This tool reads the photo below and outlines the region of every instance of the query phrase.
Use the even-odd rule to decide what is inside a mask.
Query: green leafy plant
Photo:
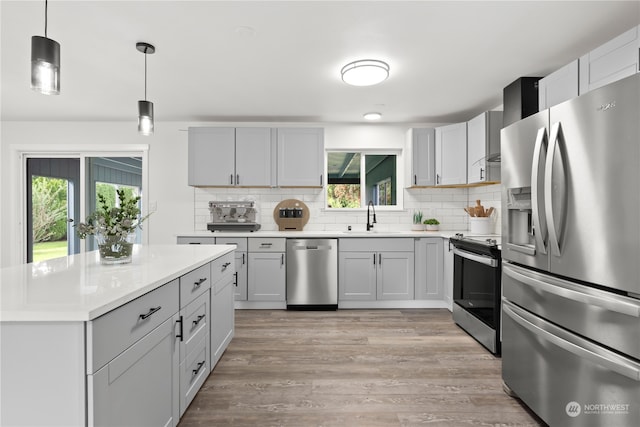
[[[98,209],[86,218],[86,222],[77,224],[76,229],[79,238],[83,239],[90,235],[102,234],[108,236],[125,236],[133,232],[138,228],[141,228],[141,223],[149,216],[140,217],[140,211],[138,207],[140,196],[128,197],[123,189],[118,189],[116,193],[121,206],[112,208],[104,196],[98,193]]]
[[[425,219],[423,223],[427,225],[438,225],[440,224],[438,220],[434,218],[429,218],[431,219]]]
[[[418,210],[419,211],[414,211],[413,216],[413,224],[422,224],[423,213],[422,212]]]

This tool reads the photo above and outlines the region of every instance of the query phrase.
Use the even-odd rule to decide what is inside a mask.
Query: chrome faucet
[[[373,228],[375,223],[377,223],[376,218],[375,210],[374,206],[373,201],[369,200],[367,207],[367,219],[366,230],[369,231]],[[373,220],[374,221],[370,222],[370,212],[369,208],[373,209]]]

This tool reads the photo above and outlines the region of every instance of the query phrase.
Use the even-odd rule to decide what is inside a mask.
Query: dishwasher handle
[[[330,245],[297,245],[290,247],[294,250],[332,250],[332,246]]]

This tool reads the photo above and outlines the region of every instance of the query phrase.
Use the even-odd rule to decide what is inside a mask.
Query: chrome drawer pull
[[[201,320],[205,318],[205,315],[199,315],[196,320],[192,321],[194,327],[198,325],[199,324]]]
[[[203,361],[198,363],[197,368],[192,371],[193,372],[192,376],[194,376],[198,374],[198,373],[205,364],[205,361]]]
[[[194,287],[195,289],[199,288],[201,284],[205,282],[208,279],[206,278],[200,278],[198,281],[194,282]]]
[[[229,262],[227,262],[223,264],[222,267],[221,271],[225,271],[230,264],[231,266],[231,263]]]
[[[155,308],[151,308],[148,313],[144,314],[140,314],[139,317],[140,319],[144,320],[151,316],[151,315],[155,313],[161,309],[161,306],[159,306]]]

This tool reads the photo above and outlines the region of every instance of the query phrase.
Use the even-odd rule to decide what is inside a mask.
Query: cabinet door
[[[248,294],[247,295],[248,290],[247,285],[248,280],[247,257],[247,252],[236,252],[235,256],[236,276],[234,285],[234,296],[235,300],[240,301],[246,301]]]
[[[188,129],[188,184],[192,186],[226,186],[233,185],[235,172],[235,128],[218,128],[196,127]]]
[[[213,369],[228,346],[234,334],[234,289],[233,280],[230,280],[226,286],[219,288],[220,290],[216,293],[211,293],[211,311],[212,315],[211,328],[211,369]]]
[[[248,301],[285,301],[286,297],[286,276],[285,253],[248,253]]]
[[[486,151],[487,121],[486,114],[484,113],[467,122],[467,145],[468,167],[467,171],[468,183],[482,182],[486,180]]]
[[[271,178],[272,156],[275,150],[272,141],[272,134],[270,128],[237,128],[235,138],[235,149],[236,175],[235,184],[242,186],[272,186]]]
[[[544,110],[567,100],[575,98],[579,95],[579,87],[578,60],[574,60],[569,64],[539,80],[538,85],[539,109]]]
[[[436,185],[454,185],[467,183],[467,131],[466,122],[436,128],[435,132],[436,138]]]
[[[435,186],[435,129],[412,129],[412,168],[411,185],[418,186]]]
[[[416,240],[415,245],[415,298],[422,300],[441,300],[443,297],[443,243],[441,238],[421,238]]]
[[[377,288],[377,300],[414,300],[414,252],[379,252],[378,257]]]
[[[339,300],[376,300],[377,254],[374,252],[339,252]]]
[[[178,319],[177,313],[126,350],[94,374],[88,376],[88,425],[93,426],[177,426],[179,416],[178,347],[175,324]]]
[[[324,155],[323,128],[278,128],[277,133],[277,185],[284,186],[318,187],[323,185]]]
[[[605,85],[629,76],[640,71],[640,27],[635,27],[613,39],[580,58],[579,62],[580,76],[580,81],[579,92],[582,94]]]

